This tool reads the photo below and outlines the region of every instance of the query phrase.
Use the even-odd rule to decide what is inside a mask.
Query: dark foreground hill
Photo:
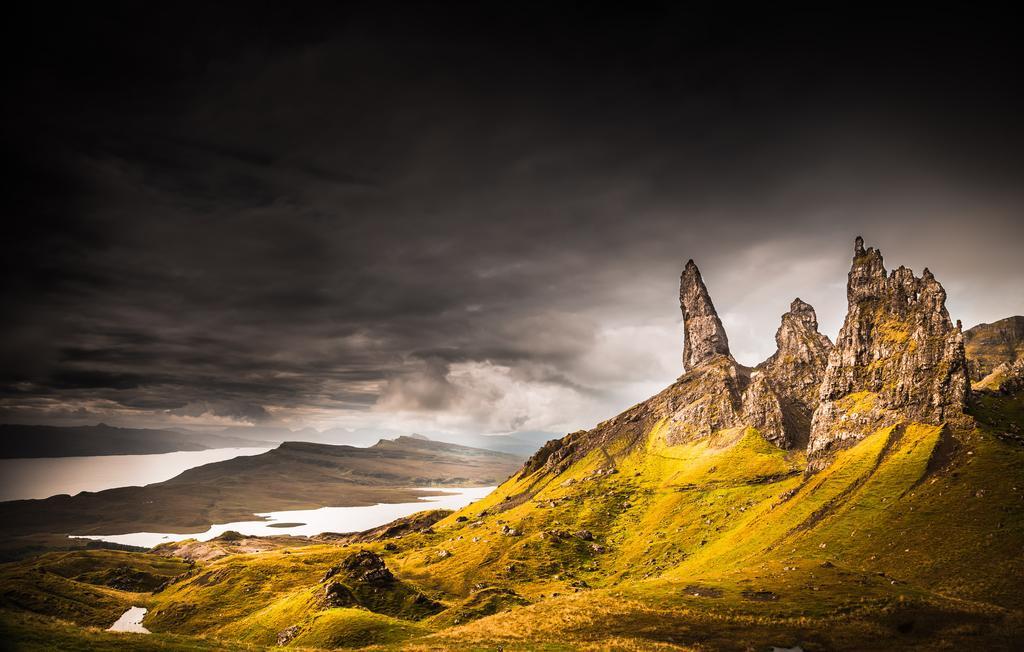
[[[999,356],[976,342],[967,350],[963,331],[946,313],[944,289],[927,269],[919,278],[905,267],[886,272],[880,253],[857,240],[847,287],[848,314],[835,344],[818,332],[813,308],[796,299],[777,330],[778,353],[751,369],[731,357],[727,336],[695,264],[683,271],[680,295],[686,331],[683,375],[663,392],[600,424],[547,445],[488,497],[424,527],[244,554],[224,554],[199,563],[154,593],[108,593],[107,620],[131,604],[146,606],[152,644],[174,648],[213,646],[365,647],[420,650],[479,649],[769,650],[774,646],[807,650],[1016,650],[1024,648],[1024,360],[1006,361],[998,382],[979,387],[971,364]],[[120,641],[58,621],[97,623],[96,612],[77,616],[71,605],[39,595],[94,595],[102,581],[47,572],[55,562],[42,557],[5,568],[2,621],[16,632],[14,640]],[[126,568],[152,573],[152,556],[118,557]],[[115,562],[93,561],[99,571]]]

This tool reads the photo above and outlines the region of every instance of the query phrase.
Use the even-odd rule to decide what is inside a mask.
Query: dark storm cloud
[[[930,16],[710,15],[664,5],[623,15],[548,5],[351,5],[314,9],[205,6],[198,14],[175,7],[144,18],[133,7],[48,18],[26,15],[19,24],[26,47],[10,61],[18,101],[5,108],[16,165],[4,259],[3,416],[10,419],[220,422],[360,423],[413,412],[451,429],[564,428],[607,415],[672,379],[679,370],[679,320],[674,298],[681,260],[696,257],[744,363],[769,355],[778,316],[797,293],[815,305],[827,334],[839,329],[850,241],[861,232],[897,263],[930,267],[950,291],[950,308],[968,324],[1024,311],[1018,253],[1022,234],[1020,84],[1010,63],[1016,48],[993,17]]]

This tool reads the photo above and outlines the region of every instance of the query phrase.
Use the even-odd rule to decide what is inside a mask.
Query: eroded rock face
[[[824,466],[831,453],[853,444],[877,429],[894,423],[910,421],[938,423],[962,419],[969,391],[962,333],[951,321],[945,307],[946,292],[926,268],[920,278],[902,266],[886,275],[881,252],[872,248],[864,249],[862,239],[858,237],[848,283],[848,314],[829,358],[820,391],[820,402],[813,415],[808,450],[811,470]]]
[[[711,436],[717,431],[744,425],[743,394],[750,381],[750,370],[737,364],[730,356],[716,356],[682,376],[666,395],[662,408],[665,414],[665,439],[671,446]]]
[[[792,435],[785,425],[782,403],[773,386],[772,380],[764,370],[757,370],[753,373],[751,381],[744,393],[742,399],[744,421],[759,430],[765,438],[781,448],[790,448],[792,444],[791,439]]]
[[[673,385],[657,395],[591,430],[571,433],[562,439],[549,442],[523,466],[522,478],[540,470],[558,473],[596,448],[618,439],[641,440],[652,427],[658,426],[666,443],[676,445],[711,437],[725,430],[753,426],[768,440],[783,448],[801,447],[807,443],[812,415],[831,346],[830,340],[817,332],[817,319],[812,307],[799,299],[793,302],[776,334],[778,352],[754,370],[737,363],[729,353],[728,338],[697,267],[691,259],[683,271],[680,290],[685,332],[684,362],[685,372]]]
[[[690,371],[712,359],[716,355],[730,356],[728,339],[697,267],[691,258],[687,263],[682,273],[680,283],[680,304],[684,321],[684,370]]]
[[[809,440],[812,415],[817,406],[820,388],[832,346],[831,341],[818,331],[818,324],[814,308],[797,297],[782,318],[781,324],[776,333],[777,352],[754,370],[754,377],[743,398],[745,414],[748,423],[759,429],[768,440],[783,448],[804,448]]]
[[[378,555],[368,550],[363,550],[345,559],[342,566],[349,576],[356,578],[369,584],[378,585],[389,583],[395,578],[387,568],[382,558]]]

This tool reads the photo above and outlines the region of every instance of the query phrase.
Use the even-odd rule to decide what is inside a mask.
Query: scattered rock
[[[279,632],[277,636],[277,646],[286,646],[290,641],[296,637],[300,630],[299,625],[293,625]]]
[[[741,596],[747,599],[757,601],[775,601],[779,599],[779,596],[773,592],[764,590],[759,591],[749,590],[744,590],[741,594]]]
[[[684,593],[695,597],[720,598],[722,597],[723,593],[722,589],[715,587],[708,587],[697,585],[687,585],[683,590]]]

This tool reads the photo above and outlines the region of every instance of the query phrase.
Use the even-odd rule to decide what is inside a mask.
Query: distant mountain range
[[[122,428],[101,424],[94,426],[75,426],[69,427],[9,424],[0,425],[0,455],[1,459],[109,455],[152,454],[179,451],[195,451],[216,448],[267,446],[269,442],[218,433],[202,433],[178,430]]]
[[[505,453],[405,436],[363,448],[304,442],[287,442],[261,455],[239,457],[190,469],[169,480],[140,487],[125,487],[96,492],[82,492],[75,496],[61,495],[42,500],[20,500],[0,503],[0,521],[8,537],[43,534],[111,534],[138,531],[203,531],[211,524],[254,519],[254,514],[273,511],[366,505],[415,501],[422,493],[409,488],[432,486],[479,486],[498,485],[521,466],[522,458]]]
[[[560,436],[550,432],[528,431],[497,435],[472,434],[454,435],[432,432],[427,435],[365,428],[357,429],[332,428],[321,431],[311,428],[292,430],[281,427],[255,426],[234,426],[211,432],[218,436],[267,442],[304,441],[337,445],[370,446],[380,439],[406,435],[508,453],[527,458],[548,441]]]
[[[338,428],[321,431],[311,428],[292,430],[283,427],[239,426],[210,431],[196,431],[184,429],[121,428],[100,423],[94,426],[55,426],[10,424],[0,425],[0,459],[145,454],[155,454],[179,451],[194,451],[217,448],[266,447],[290,441],[302,441],[335,445],[370,446],[383,437],[401,436],[396,432],[383,432],[369,429],[349,430]],[[536,452],[547,440],[558,438],[546,432],[523,432],[510,435],[471,435],[457,436],[433,435],[427,439],[458,444],[512,454],[524,459]],[[414,433],[413,437],[425,437]]]

